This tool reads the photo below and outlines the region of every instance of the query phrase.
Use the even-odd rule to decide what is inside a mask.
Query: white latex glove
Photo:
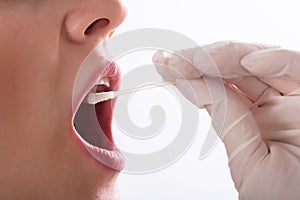
[[[300,53],[261,45],[226,42],[222,42],[202,47],[180,51],[179,53],[185,60],[175,55],[167,56],[158,51],[152,60],[165,81],[175,80],[178,88],[184,96],[200,108],[206,108],[212,117],[212,122],[215,129],[224,143],[228,154],[230,171],[241,200],[300,200],[300,190],[298,184],[300,180],[300,119],[299,115],[300,111]],[[225,110],[225,119],[222,118]]]

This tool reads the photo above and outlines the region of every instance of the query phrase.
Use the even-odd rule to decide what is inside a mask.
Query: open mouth
[[[95,104],[95,105],[86,103],[84,100],[78,103],[80,104],[74,116],[73,124],[76,131],[76,135],[79,139],[82,144],[91,155],[98,161],[102,164],[112,169],[119,171],[123,170],[124,164],[124,159],[122,155],[115,145],[113,140],[112,131],[112,126],[113,112],[116,99],[112,99],[114,100],[109,100]],[[120,73],[119,69],[113,61],[106,68],[104,73],[99,75],[99,77],[95,80],[91,80],[94,85],[92,89],[84,93],[83,95],[86,96],[91,93],[97,93],[113,91],[117,90],[119,86],[120,78]]]

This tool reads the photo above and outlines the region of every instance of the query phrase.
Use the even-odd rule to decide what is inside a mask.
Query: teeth
[[[108,78],[103,78],[99,79],[99,81],[95,84],[98,85],[105,85],[106,87],[110,87],[110,82]]]
[[[108,78],[100,78],[96,84],[94,86],[89,92],[88,94],[93,94],[98,93],[96,92],[98,88],[99,90],[99,86],[103,86],[100,88],[104,88],[102,87],[104,86],[108,88],[110,87],[110,82]]]

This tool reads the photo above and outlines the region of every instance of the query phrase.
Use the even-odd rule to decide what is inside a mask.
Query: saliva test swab
[[[160,82],[146,84],[142,86],[135,88],[117,91],[113,91],[97,93],[89,93],[86,97],[84,101],[84,103],[89,104],[95,105],[95,104],[112,99],[113,99],[119,96],[133,93],[143,91],[152,89],[165,86],[171,85],[175,85],[176,83],[175,79],[174,81]]]

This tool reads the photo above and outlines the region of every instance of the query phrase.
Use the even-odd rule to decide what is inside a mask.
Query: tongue
[[[113,100],[109,100],[95,105],[96,114],[98,122],[101,128],[105,134],[106,138],[109,139],[110,142],[113,142],[112,134],[112,130],[111,126],[112,122],[113,104]]]

